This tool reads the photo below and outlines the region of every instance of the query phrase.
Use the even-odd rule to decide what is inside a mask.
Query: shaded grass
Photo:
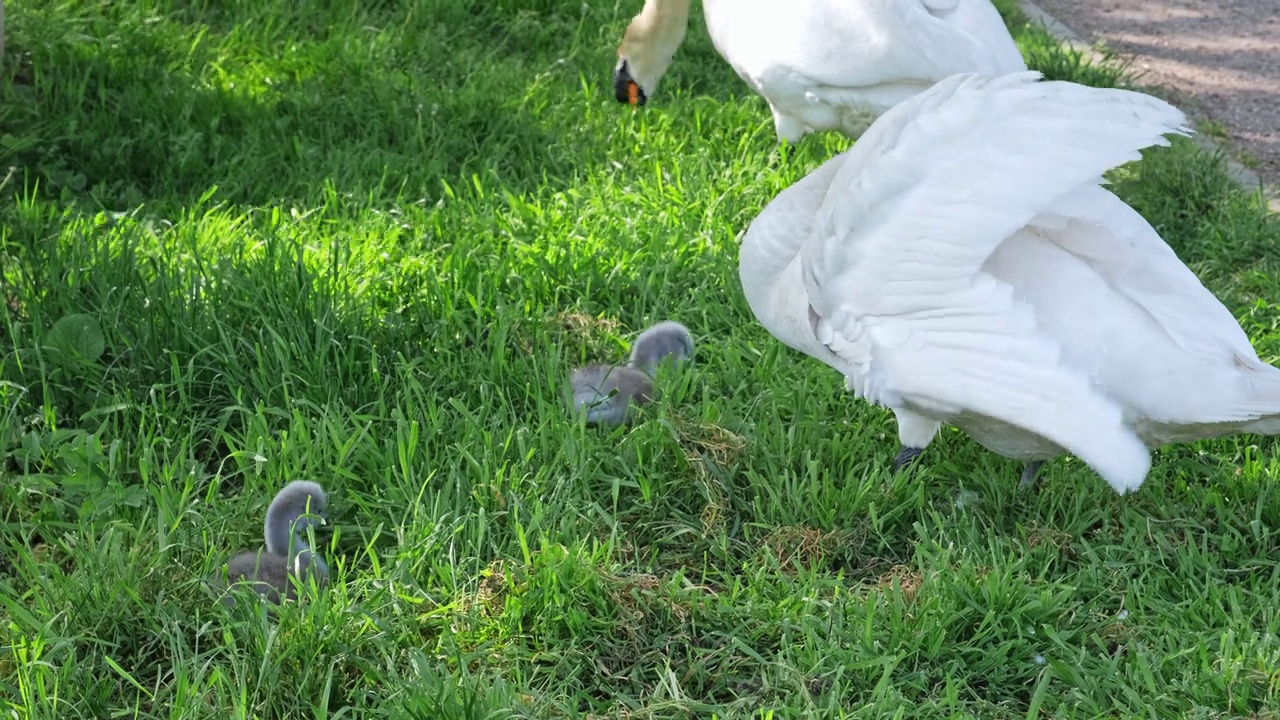
[[[0,111],[0,160],[17,169],[4,187],[3,523],[0,580],[5,636],[0,676],[8,709],[20,717],[260,717],[713,716],[1264,717],[1277,705],[1277,467],[1270,439],[1236,438],[1162,450],[1141,494],[1119,499],[1077,461],[1052,463],[1037,497],[1014,492],[1016,466],[947,431],[914,478],[886,474],[895,441],[890,418],[847,397],[836,374],[783,348],[752,320],[737,283],[736,236],[772,196],[849,143],[839,136],[810,137],[780,162],[767,109],[714,53],[698,17],[658,100],[639,114],[617,107],[606,87],[614,46],[631,9],[564,3],[440,3],[27,3],[11,9]],[[1265,358],[1277,357],[1276,219],[1231,183],[1221,160],[1181,141],[1116,174],[1116,186],[1235,312]],[[235,550],[256,545],[261,515],[276,486],[305,476],[331,489],[333,591],[278,612],[216,609],[201,583]],[[622,357],[633,334],[666,316],[682,320],[700,336],[697,365],[664,381],[664,399],[631,428],[600,432],[573,424],[560,407],[561,382],[574,363]],[[1023,52],[1048,75],[1103,85],[1124,83],[1123,68],[1089,65],[1011,15]],[[87,313],[102,330],[103,354],[71,356],[56,322]]]

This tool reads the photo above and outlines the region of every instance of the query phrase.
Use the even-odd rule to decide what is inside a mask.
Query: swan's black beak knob
[[[635,82],[630,73],[627,60],[622,59],[614,70],[613,83],[616,100],[620,103],[628,104],[634,107],[644,105],[647,98],[642,88]]]

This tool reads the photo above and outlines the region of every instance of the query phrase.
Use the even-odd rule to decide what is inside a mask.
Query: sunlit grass
[[[752,319],[736,271],[738,236],[765,202],[849,143],[838,135],[807,137],[785,161],[778,156],[768,109],[713,51],[699,17],[655,101],[635,114],[615,104],[608,85],[617,39],[633,9],[568,2],[298,3],[268,2],[10,2],[0,113],[4,257],[3,473],[0,563],[0,700],[14,717],[765,717],[1263,717],[1280,703],[1277,457],[1270,439],[1236,438],[1162,450],[1141,493],[1120,499],[1078,461],[1050,463],[1038,495],[1016,493],[1018,467],[947,431],[914,476],[891,476],[893,419],[844,393],[837,373],[780,346]],[[1117,187],[1235,312],[1265,358],[1280,357],[1277,221],[1189,141],[1116,174]],[[201,585],[236,550],[260,545],[261,517],[276,487],[303,477],[330,489],[330,592],[279,610],[217,607]],[[574,364],[621,359],[635,334],[663,317],[684,321],[699,338],[696,364],[663,380],[663,397],[629,429],[582,428],[562,410],[562,382]],[[1014,19],[1024,52],[1049,75],[1098,84],[1123,84],[1120,69],[1089,65]]]

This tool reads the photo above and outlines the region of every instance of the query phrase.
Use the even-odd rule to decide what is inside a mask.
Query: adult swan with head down
[[[1026,70],[1026,64],[991,0],[701,0],[707,27],[716,50],[771,107],[778,139],[794,143],[808,132],[834,130],[856,137],[881,113],[955,73],[974,72],[995,75]],[[642,11],[630,22],[620,46],[612,80],[617,101],[641,106],[653,95],[685,36],[691,0],[646,0]]]

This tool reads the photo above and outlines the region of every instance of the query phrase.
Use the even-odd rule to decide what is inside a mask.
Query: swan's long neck
[[[678,48],[687,28],[691,0],[646,0],[641,12],[632,21],[628,32],[638,37],[648,38],[652,42],[658,43],[664,48],[669,45],[672,53]]]
[[[308,514],[318,515],[322,509],[321,503],[315,497],[308,494],[301,494],[297,496],[287,491],[277,496],[268,509],[264,525],[264,540],[268,551],[286,557],[292,557],[303,551],[309,550],[309,546],[305,539],[305,535],[308,528],[318,524],[318,520],[302,517]]]
[[[753,311],[762,322],[772,306],[772,296],[786,271],[796,259],[809,233],[811,218],[798,217],[784,208],[769,205],[750,225],[739,249],[739,269],[744,293]]]
[[[770,334],[792,349],[823,360],[822,351],[809,327],[809,303],[803,280],[803,267],[800,253],[804,242],[809,236],[811,217],[801,217],[776,207],[768,207],[750,226],[740,247],[739,270],[743,292],[756,319]]]
[[[296,555],[299,551],[308,549],[308,545],[300,532],[295,533],[294,524],[300,514],[289,507],[270,507],[266,518],[264,532],[267,550],[278,555],[289,557]],[[305,531],[305,524],[301,529]]]
[[[686,33],[691,0],[646,0],[642,10],[629,24],[619,50],[619,57],[629,63],[629,71],[645,92],[651,95],[656,92],[660,80],[667,70]]]
[[[759,315],[775,286],[811,237],[813,225],[831,182],[840,167],[843,156],[836,156],[783,191],[766,206],[751,224],[740,247],[739,264],[745,293],[754,311]]]

